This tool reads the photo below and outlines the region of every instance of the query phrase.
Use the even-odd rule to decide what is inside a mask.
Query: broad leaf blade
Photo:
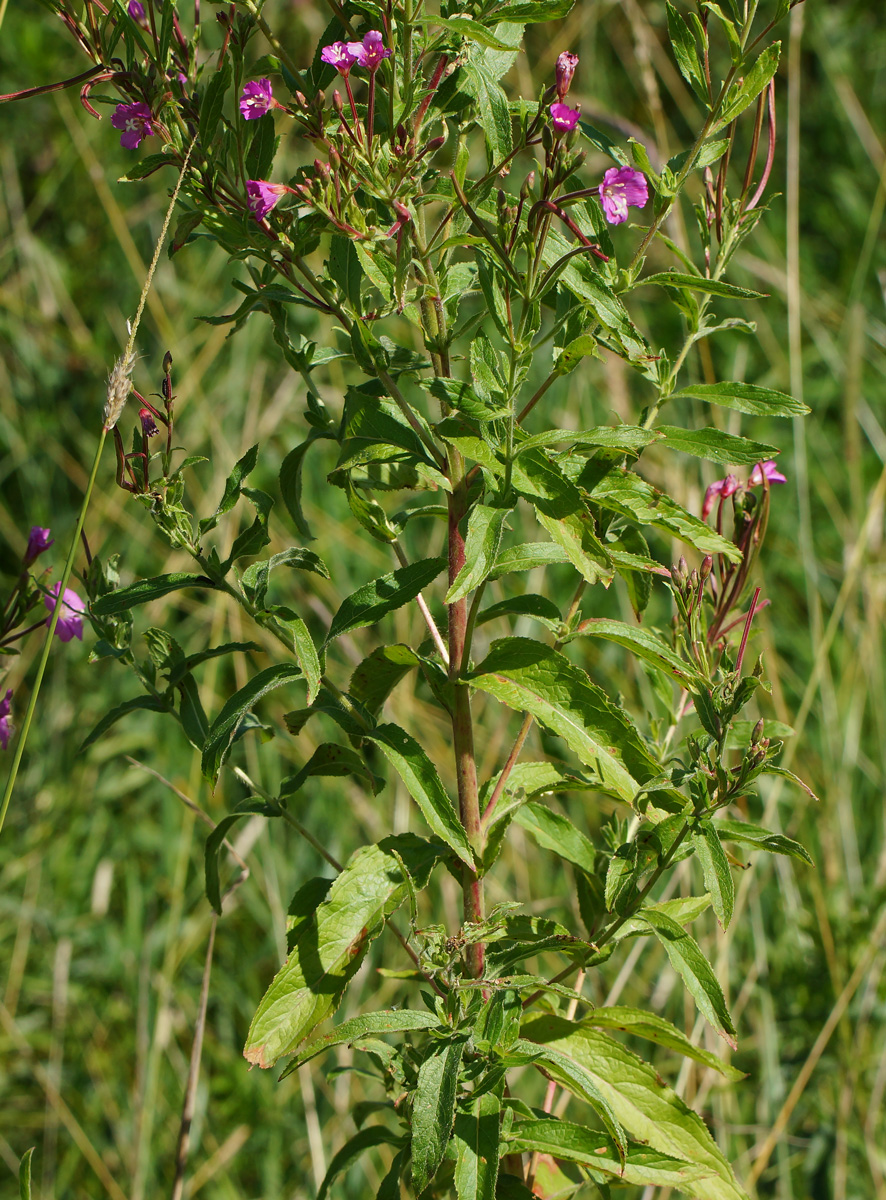
[[[439,1018],[430,1012],[392,1009],[362,1015],[344,1022],[327,1034],[310,1042],[288,1065],[280,1078],[284,1078],[305,1063],[334,1046],[351,1043],[359,1038],[374,1035],[431,1029],[439,1026]]]
[[[419,1195],[433,1179],[443,1159],[451,1134],[455,1113],[459,1068],[466,1041],[453,1039],[446,1043],[423,1062],[419,1070],[412,1112],[412,1175],[415,1194]]]
[[[542,803],[528,802],[515,813],[514,820],[531,834],[539,845],[556,853],[590,875],[594,875],[596,868],[594,847],[587,837],[576,828],[566,816],[550,809]]]
[[[579,636],[596,636],[620,644],[639,657],[651,663],[674,678],[685,687],[698,686],[699,673],[689,664],[683,661],[671,647],[649,629],[641,626],[632,626],[622,622],[601,618],[591,618],[581,623],[566,640],[570,641]]]
[[[465,543],[465,562],[445,597],[445,604],[451,605],[479,586],[492,570],[500,547],[505,521],[511,509],[475,504],[470,513]]]
[[[730,866],[723,849],[715,826],[709,821],[702,821],[696,829],[691,832],[690,839],[702,868],[706,890],[710,894],[713,909],[722,928],[726,929],[731,921],[734,905],[734,884]]]
[[[600,1028],[617,1030],[666,1047],[719,1072],[731,1081],[736,1082],[746,1077],[744,1073],[726,1063],[711,1052],[694,1045],[681,1030],[660,1016],[635,1008],[619,1006],[597,1008],[587,1019],[587,1024]]]
[[[455,1188],[458,1200],[495,1200],[500,1150],[500,1101],[497,1093],[489,1091],[474,1100],[469,1112],[460,1112],[455,1116],[454,1135],[456,1146]]]
[[[780,452],[779,448],[726,433],[716,428],[689,430],[673,426],[658,426],[658,432],[664,435],[663,445],[680,452],[723,464],[750,465],[775,458]]]

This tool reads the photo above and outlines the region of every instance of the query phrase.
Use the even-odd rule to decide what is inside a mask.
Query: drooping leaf
[[[231,642],[186,656],[174,664],[169,664],[166,668],[168,672],[168,681],[171,686],[175,686],[188,674],[198,666],[209,660],[232,653],[245,653],[261,651],[261,647],[255,642]]]
[[[364,585],[345,599],[334,616],[327,638],[327,643],[344,633],[377,623],[384,616],[412,600],[445,569],[446,560],[442,557],[417,561]]]
[[[333,743],[322,743],[314,752],[311,757],[297,773],[284,779],[280,786],[279,795],[281,799],[291,796],[300,790],[309,778],[316,776],[331,777],[340,777],[348,775],[362,779],[377,793],[384,786],[384,782],[373,775],[363,758],[352,749]]]
[[[170,712],[170,707],[162,698],[149,695],[141,695],[133,698],[120,704],[111,710],[100,720],[83,741],[78,749],[78,754],[82,752],[97,740],[117,721],[133,711]]]
[[[456,1145],[455,1187],[458,1200],[495,1200],[499,1165],[500,1123],[501,1106],[499,1096],[493,1091],[487,1091],[473,1101],[468,1112],[458,1111],[454,1124],[454,1138]]]
[[[416,802],[433,833],[446,842],[466,865],[473,868],[475,864],[471,846],[434,765],[420,744],[403,729],[393,724],[384,724],[363,735],[366,739],[378,745],[400,776],[410,794]]]
[[[300,668],[293,664],[277,664],[260,672],[226,702],[210,728],[202,757],[202,771],[204,776],[214,784],[221,766],[229,750],[240,722],[258,700],[271,691],[303,675]]]
[[[459,1067],[466,1043],[464,1038],[453,1038],[435,1049],[420,1067],[413,1101],[411,1146],[413,1187],[416,1195],[420,1194],[433,1179],[442,1161],[451,1135],[455,1114]]]
[[[206,576],[177,572],[142,580],[104,595],[91,604],[92,612],[99,616],[110,616],[125,612],[136,606],[151,602],[175,591],[187,588],[215,588],[215,583]]]
[[[307,439],[288,453],[282,462],[279,479],[281,496],[297,530],[306,540],[312,540],[312,535],[305,519],[301,504],[302,480],[302,473],[305,457],[308,450],[316,441],[331,438],[329,433],[312,430]]]
[[[660,1016],[636,1008],[616,1006],[596,1008],[586,1020],[587,1024],[600,1028],[617,1030],[663,1046],[714,1069],[731,1081],[737,1081],[745,1078],[745,1074],[728,1064],[711,1052],[694,1045],[682,1031]]]
[[[373,716],[377,715],[396,684],[407,674],[421,663],[421,659],[408,645],[398,644],[379,647],[358,665],[352,675],[348,690],[350,697],[363,705]]]
[[[317,1194],[317,1200],[325,1200],[335,1179],[354,1164],[366,1151],[380,1145],[402,1146],[403,1138],[382,1125],[367,1126],[357,1133],[336,1153],[331,1162]]]
[[[498,553],[506,518],[510,512],[509,508],[495,507],[478,503],[471,509],[465,543],[465,563],[445,596],[446,605],[453,604],[480,585],[492,569]]]
[[[720,405],[750,415],[788,417],[808,414],[811,410],[803,403],[782,392],[742,382],[723,382],[715,384],[693,384],[685,386],[670,398],[674,399],[693,398]]]
[[[206,895],[213,910],[220,915],[222,911],[220,890],[219,859],[221,848],[229,830],[237,821],[248,814],[244,812],[237,812],[223,817],[208,836],[204,851],[205,889]]]
[[[813,859],[801,844],[783,835],[766,830],[759,826],[743,821],[717,820],[714,826],[721,839],[745,844],[757,849],[796,858],[814,866]]]
[[[220,517],[232,509],[239,499],[244,481],[254,469],[257,462],[258,448],[257,444],[249,449],[236,463],[226,481],[222,497],[216,510],[212,516],[201,520],[198,526],[201,536],[216,526]]]
[[[313,703],[319,690],[322,674],[319,656],[307,626],[302,618],[292,610],[285,606],[273,605],[256,615],[256,620],[262,625],[280,635],[291,649],[305,677],[307,685],[307,698],[309,704]]]
[[[263,606],[271,572],[281,566],[315,573],[324,578],[329,578],[329,572],[322,560],[312,551],[301,548],[290,548],[285,551],[273,555],[268,559],[253,563],[244,571],[241,580],[243,587],[251,601],[259,607]]]
[[[715,826],[708,820],[702,820],[690,834],[690,840],[695,850],[695,855],[702,867],[705,886],[711,897],[712,907],[721,926],[726,929],[731,921],[734,905],[734,883],[730,867]]]

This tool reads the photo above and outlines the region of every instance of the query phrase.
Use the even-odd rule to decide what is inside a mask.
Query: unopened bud
[[[702,561],[700,569],[700,576],[703,582],[708,578],[711,573],[713,565],[713,559],[711,555],[706,555]]]
[[[407,138],[407,131],[405,126],[403,123],[399,123],[396,128],[397,139],[400,145],[405,145]]]
[[[530,196],[535,180],[535,172],[531,171],[524,181],[520,191],[520,199],[525,201]]]
[[[556,64],[556,89],[559,100],[562,102],[569,91],[574,74],[579,61],[578,55],[564,51],[558,56]]]
[[[165,374],[169,374],[173,363],[172,353],[167,350],[162,361],[162,368]]]
[[[344,106],[343,105],[343,101],[339,90],[334,90],[332,98],[332,105],[335,111],[338,115],[342,115]]]
[[[545,151],[550,152],[553,146],[553,134],[549,125],[545,124],[542,130],[542,144]]]
[[[760,718],[754,727],[751,736],[751,745],[757,745],[762,737],[764,729],[764,722],[763,718]]]
[[[341,156],[333,146],[329,151],[329,164],[333,170],[338,170],[341,165]]]
[[[699,580],[698,572],[694,567],[689,576],[689,582],[690,588],[694,591],[697,589]]]
[[[447,140],[445,136],[438,136],[429,141],[422,152],[422,156],[426,154],[433,154],[444,145]]]

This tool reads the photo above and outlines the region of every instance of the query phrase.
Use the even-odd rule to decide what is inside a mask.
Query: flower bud
[[[700,569],[700,578],[705,582],[711,573],[713,564],[713,559],[711,555],[706,555],[702,561]]]
[[[530,195],[535,182],[535,171],[531,171],[526,178],[520,190],[520,199],[525,201]]]
[[[763,718],[760,718],[754,727],[751,736],[751,745],[756,746],[760,741],[762,737],[764,729],[764,722]]]
[[[564,51],[558,56],[556,64],[556,89],[559,100],[563,101],[569,91],[574,74],[579,61],[578,55]]]
[[[694,567],[689,576],[689,585],[692,591],[694,591],[698,588],[699,578],[698,572]]]
[[[340,116],[342,115],[344,107],[342,98],[340,93],[337,89],[333,91],[332,100],[332,106],[336,113]]]

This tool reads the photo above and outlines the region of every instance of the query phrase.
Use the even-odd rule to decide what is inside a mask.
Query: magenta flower
[[[716,481],[709,486],[706,491],[701,514],[703,520],[707,518],[718,496],[721,501],[732,495],[739,488],[739,481],[733,474],[729,474],[724,479]]]
[[[247,183],[247,190],[249,207],[258,221],[262,220],[275,206],[284,194],[292,190],[285,185],[250,179]]]
[[[645,176],[640,172],[628,166],[607,169],[599,189],[600,202],[606,219],[610,224],[621,224],[628,218],[628,206],[644,207],[648,199],[648,186]]]
[[[0,699],[0,747],[5,751],[8,747],[9,741],[13,732],[13,727],[10,714],[11,712],[11,699],[13,695],[12,689],[8,689],[3,699]]]
[[[122,131],[121,144],[125,149],[136,149],[144,138],[155,134],[151,110],[145,102],[136,102],[131,104],[119,104],[111,117],[111,123],[114,128]]]
[[[50,537],[50,530],[35,526],[31,528],[23,562],[23,566],[29,566],[46,550],[55,542]]]
[[[573,53],[564,51],[558,56],[556,64],[556,88],[559,102],[563,101],[569,91],[576,67],[579,61],[579,57]]]
[[[629,206],[643,207],[648,199],[648,185],[645,177],[641,172],[627,166],[607,170],[599,187],[600,202],[606,219],[610,224],[619,224],[627,220]]]
[[[554,102],[549,109],[554,129],[561,134],[574,130],[578,124],[581,109],[573,109],[561,102]]]
[[[75,637],[82,641],[83,624],[82,615],[87,611],[84,602],[72,589],[66,588],[63,597],[61,606],[62,610],[56,626],[56,632],[61,641],[66,643]],[[56,607],[61,585],[59,581],[50,590],[49,594],[44,596],[44,604],[52,615]],[[46,625],[50,624],[52,619],[51,615],[46,619]]]
[[[144,407],[139,410],[139,415],[144,435],[149,438],[157,435],[159,431],[154,419],[154,416],[149,408]]]
[[[756,464],[751,473],[748,483],[749,488],[761,485],[765,479],[769,484],[778,483],[787,483],[786,477],[778,471],[776,462],[772,459],[764,462]]]
[[[240,112],[244,120],[256,120],[264,116],[276,103],[273,97],[271,81],[267,78],[263,78],[256,81],[247,83],[242,91],[239,103]]]
[[[324,47],[321,53],[321,61],[333,66],[336,70],[346,78],[353,66],[359,63],[365,52],[364,44],[360,42],[349,42],[339,41]]]
[[[131,19],[143,28],[148,28],[148,22],[144,5],[138,0],[130,0],[126,8]]]
[[[359,57],[359,65],[367,69],[371,72],[375,72],[384,59],[391,57],[392,50],[384,47],[382,32],[372,30],[364,36]]]

